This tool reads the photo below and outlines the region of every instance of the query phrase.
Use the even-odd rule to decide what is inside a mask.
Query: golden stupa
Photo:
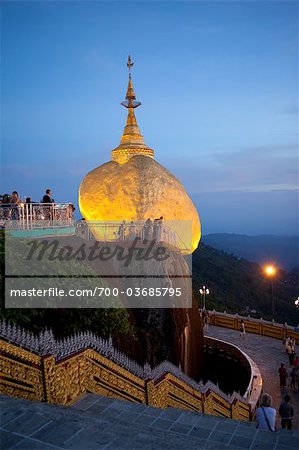
[[[145,144],[137,123],[134,111],[141,103],[137,102],[132,82],[131,71],[133,64],[129,55],[127,65],[129,69],[129,79],[125,102],[120,103],[128,109],[127,121],[121,140],[120,145],[111,151],[111,161],[107,162],[88,173],[82,181],[79,190],[79,205],[81,213],[88,223],[103,221],[104,222],[120,222],[124,220],[138,222],[161,217],[183,239],[188,240],[184,233],[182,224],[189,224],[190,243],[189,248],[192,252],[197,248],[201,235],[200,222],[196,209],[179,180],[160,164],[154,160],[154,151]],[[96,238],[100,239],[95,227],[93,231]]]

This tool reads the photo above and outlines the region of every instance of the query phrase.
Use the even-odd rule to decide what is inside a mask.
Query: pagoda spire
[[[141,102],[137,101],[133,85],[131,71],[134,64],[131,59],[130,54],[128,57],[127,65],[129,72],[129,78],[125,101],[121,102],[121,105],[128,109],[127,121],[121,138],[120,145],[116,149],[112,150],[111,159],[120,163],[125,163],[133,156],[140,154],[147,156],[153,157],[154,151],[148,147],[145,144],[136,120],[134,109],[140,106]]]

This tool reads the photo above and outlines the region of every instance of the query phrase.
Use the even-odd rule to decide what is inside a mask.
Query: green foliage
[[[58,339],[80,331],[89,330],[102,337],[115,336],[127,334],[131,334],[133,331],[128,319],[128,314],[124,308],[61,308],[51,308],[51,300],[48,301],[47,308],[5,308],[4,291],[5,238],[2,230],[0,236],[1,295],[0,304],[0,309],[1,317],[5,318],[18,325],[28,330],[36,333],[46,328],[51,328],[54,334]],[[20,239],[16,239],[12,248],[10,245],[8,251],[13,251],[14,256],[13,261],[16,275],[24,261],[22,260],[24,253],[22,246],[26,244]],[[75,289],[81,285],[82,281],[75,276],[71,278],[72,287]],[[82,268],[81,264],[79,273],[84,274],[95,275],[90,268]],[[71,273],[75,273],[76,263],[72,262],[67,265]],[[61,262],[57,261],[56,265],[58,274],[66,265],[60,267]],[[97,278],[96,282],[98,286],[106,286],[101,278]],[[93,300],[87,300],[86,306],[93,304]]]

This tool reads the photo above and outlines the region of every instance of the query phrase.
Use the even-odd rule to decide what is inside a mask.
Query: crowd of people
[[[288,373],[284,363],[282,363],[278,371],[279,372],[280,384],[281,389],[285,389],[288,383],[290,388],[295,392],[299,392],[299,357],[296,353],[296,346],[295,339],[287,336],[283,340],[284,348],[285,346],[285,351],[288,356],[289,363],[290,369]]]
[[[123,241],[127,240],[132,241],[137,238],[148,241],[152,241],[153,240],[157,242],[166,241],[175,244],[176,239],[175,234],[171,229],[163,225],[163,216],[160,217],[153,220],[153,221],[149,218],[142,224],[133,221],[129,222],[123,220],[119,226],[117,234],[118,236],[118,240]]]
[[[0,204],[5,205],[5,204],[20,205],[26,203],[24,204],[41,203],[55,203],[55,202],[51,195],[51,189],[46,189],[45,193],[40,202],[33,202],[30,197],[25,197],[25,201],[22,201],[17,191],[13,191],[12,194],[5,194],[0,196]]]
[[[14,191],[10,194],[5,194],[0,197],[1,214],[3,219],[8,220],[20,220],[20,218],[25,218],[32,215],[33,207],[35,210],[35,219],[46,219],[50,220],[59,219],[59,215],[58,206],[52,196],[51,189],[46,189],[45,193],[39,202],[32,201],[30,197],[25,197],[24,201],[20,198],[18,192]],[[76,207],[70,202],[65,209],[64,214],[67,218],[72,218]]]
[[[283,344],[287,355],[290,368],[288,370],[285,363],[282,363],[278,370],[280,386],[281,392],[284,398],[279,407],[278,412],[280,418],[281,428],[284,429],[291,430],[293,426],[294,409],[292,405],[290,396],[287,392],[287,386],[295,393],[299,392],[299,358],[296,354],[296,344],[295,339],[286,335],[283,340]],[[276,426],[275,426],[277,411],[272,405],[272,397],[268,394],[264,394],[261,399],[260,405],[257,409],[257,425],[259,429],[271,431],[276,431]]]

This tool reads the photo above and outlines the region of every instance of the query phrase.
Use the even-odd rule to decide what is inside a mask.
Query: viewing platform
[[[2,203],[0,206],[0,228],[9,230],[14,237],[36,237],[64,235],[76,235],[85,240],[95,240],[108,243],[121,242],[127,246],[136,239],[141,243],[145,241],[145,245],[152,241],[164,243],[169,245],[175,249],[185,252],[189,250],[191,245],[191,233],[186,240],[184,227],[179,227],[182,231],[177,231],[173,225],[176,221],[115,221],[86,221],[82,219],[75,222],[74,215],[74,208],[72,203],[22,203],[18,204],[10,203]]]
[[[74,206],[70,203],[2,203],[0,206],[0,224],[12,229],[20,229],[27,230],[39,228],[53,227],[57,227],[69,225],[73,225],[74,221]]]
[[[0,206],[0,228],[9,230],[13,236],[18,237],[29,237],[27,238],[37,237],[63,235],[70,235],[75,233],[74,208],[71,203],[22,203],[18,204],[10,203],[2,203]]]

